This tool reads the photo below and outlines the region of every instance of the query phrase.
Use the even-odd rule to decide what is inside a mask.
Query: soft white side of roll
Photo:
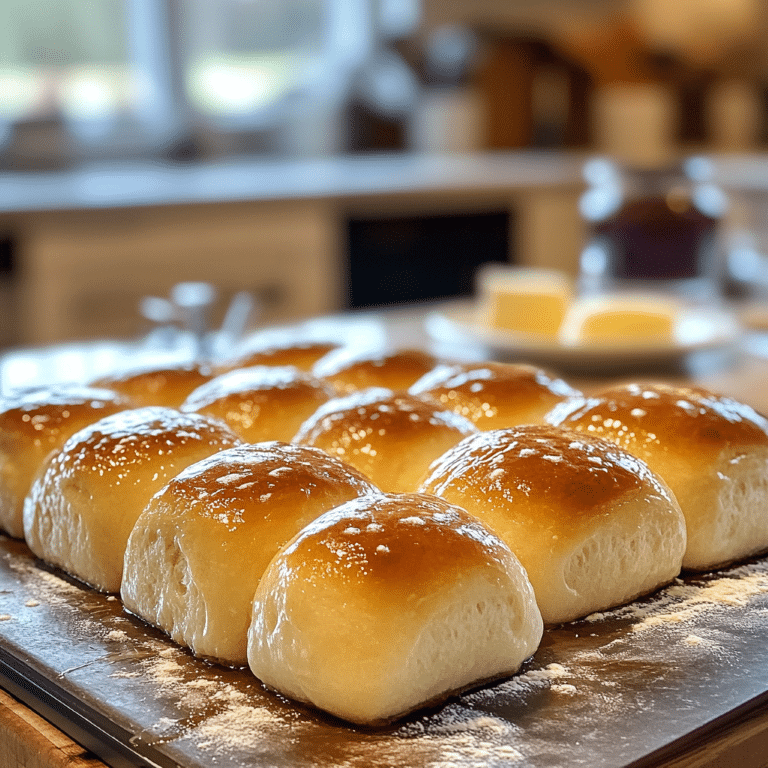
[[[253,672],[269,687],[351,722],[368,725],[383,724],[477,684],[512,674],[537,648],[542,635],[542,622],[525,570],[502,542],[463,510],[433,497],[414,495],[390,496],[354,500],[320,517],[297,536],[271,563],[256,592],[248,638],[248,661]]]
[[[127,609],[170,635],[177,642],[190,648],[197,655],[232,665],[246,664],[246,639],[253,596],[262,574],[277,551],[307,524],[326,511],[359,495],[378,492],[363,475],[318,449],[270,442],[233,448],[196,463],[172,479],[150,502],[137,520],[126,547],[121,597]]]
[[[125,546],[132,527],[149,500],[169,479],[189,465],[215,452],[239,444],[240,440],[225,424],[198,414],[183,414],[170,408],[148,407],[119,413],[100,420],[74,434],[59,451],[50,457],[26,499],[24,509],[24,528],[27,544],[34,554],[101,591],[116,592],[120,590]]]
[[[710,463],[701,462],[693,466],[671,462],[664,473],[686,516],[688,535],[688,544],[683,566],[696,570],[706,570],[721,566],[762,553],[768,549],[768,448],[754,445],[748,452],[741,447],[727,447]]]
[[[462,506],[476,516],[509,545],[528,572],[545,623],[556,624],[631,601],[673,580],[679,574],[686,543],[685,519],[670,489],[641,461],[608,441],[545,426],[528,425],[514,429],[496,430],[465,439],[433,464],[422,489]]]

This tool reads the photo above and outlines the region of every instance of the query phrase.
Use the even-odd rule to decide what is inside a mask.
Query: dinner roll
[[[369,477],[378,487],[387,492],[404,492],[415,491],[431,462],[466,436],[477,431],[470,421],[451,411],[437,409],[432,405],[406,393],[396,393],[383,388],[373,388],[327,401],[301,426],[293,441],[299,444],[316,446],[352,465]]]
[[[228,372],[212,379],[196,389],[190,394],[180,409],[186,412],[193,411],[223,419],[244,441],[254,443],[269,440],[290,441],[306,418],[314,413],[319,406],[330,399],[334,393],[330,385],[290,366],[257,366]]]
[[[374,353],[346,348],[342,348],[319,360],[312,370],[314,375],[327,381],[341,394],[345,394],[372,387],[383,387],[395,391],[406,390],[418,379],[434,367],[438,361],[435,357],[422,351],[409,349],[386,353]]]
[[[544,622],[551,624],[564,622],[629,601],[674,579],[680,571],[686,536],[684,519],[671,491],[642,461],[606,440],[545,425],[530,425],[517,428],[485,432],[465,439],[434,463],[421,490],[440,496],[474,514],[510,546],[528,572]]]
[[[524,660],[536,651],[542,635],[542,623],[526,573],[508,547],[466,512],[437,498],[420,495],[357,498],[323,515],[298,534],[270,564],[256,591],[248,640],[248,661],[252,672],[270,688],[351,722],[366,725],[382,725],[423,706],[436,704],[457,691],[516,672]]]
[[[105,416],[132,406],[126,397],[110,390],[65,383],[55,387],[41,387],[17,392],[0,400],[0,527],[13,537],[23,538],[23,505],[36,474],[49,453],[60,448],[71,435],[83,427]]]
[[[542,423],[545,415],[557,404],[580,393],[561,379],[531,365],[490,362],[441,364],[422,377],[409,389],[410,393],[430,402],[438,407],[451,410],[468,418],[481,430],[505,428],[530,423]]]
[[[108,388],[124,394],[130,398],[136,407],[159,406],[178,408],[192,391],[210,379],[213,375],[211,368],[204,364],[184,364],[184,365],[144,368],[102,377],[92,385]]]
[[[672,489],[686,517],[688,542],[683,564],[685,568],[700,570],[712,568],[768,550],[768,421],[747,405],[696,387],[683,387],[660,383],[633,383],[608,389],[593,397],[578,399],[555,408],[548,418],[555,424],[612,441],[644,460]]]
[[[185,467],[213,453],[241,442],[225,424],[198,414],[183,414],[175,410],[161,407],[148,407],[118,413],[104,418],[72,435],[60,450],[51,456],[33,485],[24,507],[24,530],[28,545],[34,554],[101,591],[118,592],[120,587],[125,547],[131,528],[153,494]]]
[[[310,341],[299,342],[289,341],[281,344],[269,343],[254,347],[236,357],[223,361],[217,365],[217,373],[224,373],[235,369],[266,365],[273,366],[292,366],[306,372],[310,371],[315,363],[330,352],[339,348],[338,344],[332,342]]]
[[[378,492],[360,473],[316,449],[270,442],[233,448],[210,457],[191,466],[171,480],[150,502],[136,523],[126,549],[124,578],[121,593],[125,608],[168,633],[176,641],[191,648],[195,654],[233,665],[246,664],[246,640],[253,596],[262,573],[278,550],[307,524],[326,511],[361,494]]]

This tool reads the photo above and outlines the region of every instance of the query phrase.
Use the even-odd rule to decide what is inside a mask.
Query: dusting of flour
[[[553,740],[553,732],[573,749],[599,732],[606,721],[645,716],[655,700],[636,680],[681,672],[715,661],[733,649],[731,630],[765,627],[768,605],[768,562],[758,562],[692,580],[678,580],[657,594],[631,604],[589,616],[586,620],[549,631],[540,652],[516,676],[465,694],[439,709],[381,732],[360,731],[315,716],[264,691],[248,672],[224,674],[219,668],[196,660],[176,645],[156,639],[137,639],[122,628],[126,619],[115,616],[103,623],[99,604],[83,606],[81,587],[24,562],[12,565],[30,586],[33,596],[26,605],[41,604],[76,613],[76,624],[109,643],[109,658],[117,662],[111,674],[117,684],[150,683],[151,688],[168,706],[157,707],[143,722],[142,739],[159,744],[168,743],[198,755],[200,764],[228,766],[255,764],[368,768],[372,765],[433,768],[496,768],[527,765],[545,756],[561,754],[562,745]],[[0,620],[11,621],[15,616],[1,614]]]

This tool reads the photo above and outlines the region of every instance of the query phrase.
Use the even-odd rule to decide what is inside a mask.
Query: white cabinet
[[[333,213],[323,201],[271,202],[141,208],[58,213],[32,218],[21,241],[23,270],[21,276],[23,325],[26,344],[100,336],[132,336],[143,331],[138,306],[141,298],[148,295],[167,296],[171,287],[180,281],[197,280],[211,282],[219,289],[223,304],[231,293],[247,289],[263,300],[264,320],[281,320],[334,311],[339,305],[341,267],[334,263],[339,250]]]

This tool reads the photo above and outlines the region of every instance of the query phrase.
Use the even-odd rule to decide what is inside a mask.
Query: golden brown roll
[[[327,401],[301,426],[294,439],[295,443],[319,447],[360,470],[385,492],[414,492],[432,461],[466,436],[477,431],[470,421],[451,411],[441,410],[413,396],[381,388],[373,388]]]
[[[537,648],[542,635],[542,623],[526,573],[507,546],[465,511],[434,497],[415,495],[358,498],[323,515],[297,535],[270,564],[256,591],[252,621],[248,634],[248,666],[269,688],[363,726],[384,724],[425,705],[436,704],[453,693],[482,682],[513,674]]]
[[[672,489],[686,517],[688,536],[687,550],[683,562],[685,568],[702,570],[718,566],[768,550],[768,421],[748,406],[697,387],[682,387],[659,383],[640,384],[636,383],[610,388],[593,397],[579,399],[555,408],[548,418],[555,424],[611,441],[644,460]]]
[[[217,373],[223,373],[236,369],[257,366],[292,366],[306,372],[310,371],[315,363],[329,353],[339,348],[338,344],[332,342],[306,341],[304,342],[288,342],[284,344],[266,344],[260,347],[256,347],[234,358],[223,361],[217,366]]]
[[[474,514],[510,546],[528,572],[545,623],[564,622],[629,601],[673,580],[680,571],[686,536],[684,518],[672,493],[645,463],[609,441],[548,426],[530,425],[512,429],[484,432],[464,440],[434,463],[421,490],[440,496]]]
[[[320,514],[359,495],[378,492],[360,473],[316,449],[273,442],[232,448],[191,466],[171,480],[150,502],[133,529],[126,550],[122,598],[127,609],[168,633],[174,640],[191,648],[196,654],[234,665],[245,665],[247,632],[255,589],[270,560],[286,542]]]
[[[468,418],[481,430],[506,428],[531,423],[543,423],[544,417],[557,403],[582,394],[562,380],[535,366],[522,364],[509,364],[494,362],[440,364],[412,385],[408,392],[441,408],[448,409]]]
[[[61,447],[69,436],[102,417],[132,407],[128,398],[110,390],[71,384],[64,384],[53,387],[39,387],[20,391],[0,400],[0,528],[16,538],[24,537],[24,500],[46,456]]]
[[[342,348],[328,355],[316,363],[312,370],[312,374],[329,382],[340,395],[372,387],[382,387],[397,391],[407,390],[412,384],[436,365],[438,361],[433,355],[417,350],[408,349],[390,353],[374,353]]]
[[[33,485],[24,505],[24,532],[29,548],[41,559],[62,569],[103,592],[119,592],[122,574],[124,550],[131,528],[153,494],[171,478],[189,465],[213,453],[240,444],[239,438],[223,423],[198,414],[183,414],[176,410],[159,407],[148,407],[118,413],[101,419],[71,436],[60,450],[51,456]]]
[[[167,366],[147,368],[103,377],[93,382],[93,386],[108,388],[121,393],[130,398],[136,407],[155,406],[178,408],[192,391],[213,377],[212,369],[206,364],[186,364],[175,366]]]
[[[21,391],[0,400],[0,527],[13,537],[23,538],[23,503],[35,477],[48,454],[60,448],[69,437],[83,427],[107,415],[132,407],[128,398],[111,390],[68,384],[54,387],[42,387]]]
[[[290,441],[304,421],[316,411],[318,407],[333,397],[334,393],[330,385],[292,366],[256,366],[228,372],[212,379],[196,389],[188,396],[180,410],[187,412],[193,411],[222,419],[245,441],[252,443],[270,440]]]

